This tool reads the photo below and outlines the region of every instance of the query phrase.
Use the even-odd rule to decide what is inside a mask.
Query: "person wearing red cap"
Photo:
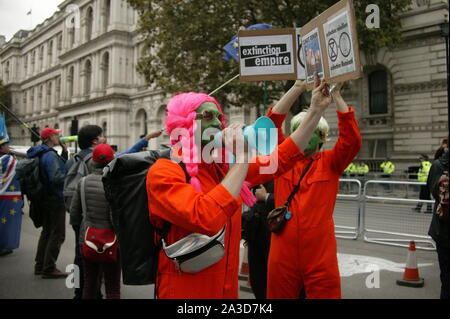
[[[43,217],[43,227],[38,244],[35,262],[35,274],[40,275],[44,278],[62,278],[68,275],[60,271],[56,267],[56,262],[60,252],[60,248],[65,239],[65,210],[63,196],[63,190],[64,180],[66,173],[64,153],[65,145],[59,142],[59,137],[60,131],[50,127],[46,127],[41,131],[40,136],[42,140],[42,145],[31,147],[27,152],[27,158],[39,157],[39,164],[40,178],[45,190],[42,200],[42,207],[45,207],[45,213]],[[53,147],[60,144],[63,148],[63,153],[61,157]]]
[[[77,220],[81,220],[80,235],[77,239],[81,248],[85,239],[87,227],[99,229],[113,229],[111,218],[111,210],[108,201],[106,200],[102,181],[102,173],[103,169],[110,161],[114,159],[114,152],[110,145],[106,144],[99,144],[93,149],[92,156],[92,161],[88,162],[92,173],[82,178],[78,184],[72,200],[70,209],[71,219]],[[119,260],[107,263],[102,263],[93,261],[83,256],[84,279],[84,283],[82,295],[82,299],[94,299],[98,296],[99,286],[102,274],[104,274],[105,290],[107,299],[120,299],[120,278],[121,270]],[[85,207],[83,212],[83,199]]]

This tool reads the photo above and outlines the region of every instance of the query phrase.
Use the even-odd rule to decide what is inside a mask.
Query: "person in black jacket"
[[[441,289],[440,299],[448,299],[449,295],[449,267],[448,269],[449,261],[449,226],[448,219],[441,218],[435,213],[440,200],[438,192],[438,187],[439,181],[445,170],[448,172],[449,166],[449,161],[448,146],[447,146],[440,158],[433,162],[428,177],[427,186],[435,201],[432,219],[428,234],[431,236],[436,243],[436,249],[437,251],[440,269]]]
[[[267,273],[268,258],[270,247],[270,242],[271,234],[267,225],[267,216],[269,212],[275,208],[274,197],[274,183],[271,181],[254,189],[257,201],[251,209],[245,213],[243,224],[243,239],[246,240],[248,247],[248,252],[249,274],[251,286],[256,299],[266,299]]]

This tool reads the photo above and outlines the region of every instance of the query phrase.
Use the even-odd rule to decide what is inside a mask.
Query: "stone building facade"
[[[62,130],[64,135],[69,135],[72,119],[78,119],[80,127],[86,124],[96,124],[103,127],[110,144],[116,144],[122,151],[145,133],[162,127],[166,103],[169,98],[149,84],[134,70],[141,55],[141,44],[136,29],[139,15],[123,0],[67,0],[59,5],[59,11],[31,31],[19,31],[7,44],[0,39],[0,76],[12,92],[12,110],[28,123],[40,127],[55,126]],[[393,49],[381,49],[377,54],[370,56],[361,53],[364,77],[351,83],[345,94],[347,101],[355,108],[363,137],[363,147],[357,158],[374,162],[389,155],[401,170],[416,163],[419,153],[433,154],[441,139],[448,135],[446,57],[445,42],[441,34],[441,24],[448,19],[448,3],[444,0],[413,0],[411,8],[402,17],[404,41]],[[258,113],[254,107],[225,109],[230,121],[252,122]],[[20,145],[30,145],[30,133],[11,121],[8,125],[14,143]],[[329,148],[333,146],[338,134],[336,116],[331,106],[326,115],[331,127]],[[151,141],[150,147],[155,148],[169,139],[166,135]]]

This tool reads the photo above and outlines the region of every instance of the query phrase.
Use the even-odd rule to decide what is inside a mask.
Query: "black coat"
[[[445,222],[439,218],[437,214],[435,213],[439,202],[438,190],[437,189],[439,180],[442,175],[444,170],[449,170],[449,155],[447,150],[438,160],[433,161],[428,177],[427,182],[427,186],[430,192],[435,200],[432,219],[429,230],[429,235],[439,244],[444,245],[448,247],[449,235],[449,226],[448,221]]]

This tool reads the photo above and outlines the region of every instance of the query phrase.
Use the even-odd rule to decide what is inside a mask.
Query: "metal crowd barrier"
[[[340,179],[340,185],[345,186],[340,188],[340,193],[338,194],[334,213],[335,231],[337,238],[352,239],[357,239],[360,232],[361,203],[362,183],[357,179]]]
[[[417,212],[413,210],[419,202],[423,204],[422,210],[426,210],[428,205],[433,208],[434,200],[419,200],[419,190],[425,183],[405,181],[375,180],[362,181],[357,179],[340,179],[340,186],[334,211],[335,231],[337,238],[350,239],[357,239],[361,236],[366,242],[404,247],[408,247],[411,240],[416,241],[416,248],[426,250],[435,250],[435,243],[428,234],[428,230],[432,217],[432,213]],[[417,189],[412,194],[411,189]]]
[[[394,197],[395,192],[391,189],[400,186],[402,191],[406,185],[406,192],[409,185],[423,186],[426,183],[402,181],[374,180],[369,180],[364,185],[361,215],[361,229],[364,236],[364,241],[374,243],[404,247],[408,247],[411,240],[416,241],[416,248],[426,250],[435,250],[436,247],[434,241],[427,235],[432,216],[432,213],[426,214],[413,211],[418,203],[422,203],[425,208],[429,205],[433,208],[434,200],[423,200],[408,198],[404,198]],[[378,186],[382,184],[387,185],[387,192],[384,196],[372,195],[367,195],[370,185]]]

